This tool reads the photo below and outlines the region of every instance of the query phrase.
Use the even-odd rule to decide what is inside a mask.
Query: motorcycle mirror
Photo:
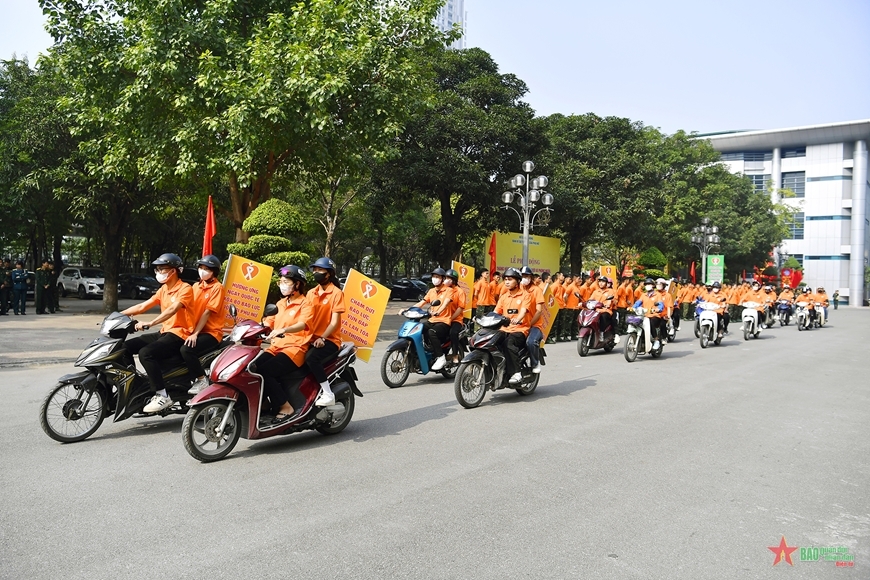
[[[431,303],[432,308],[433,307],[436,307],[440,305],[441,303],[441,301],[439,300],[435,300],[435,301]]]
[[[229,313],[231,317],[235,320],[237,316],[237,310],[236,305],[232,304],[229,307]]]
[[[274,304],[268,304],[265,308],[264,313],[264,317],[274,316],[278,313],[278,309],[276,305]],[[231,306],[232,309],[235,306]]]

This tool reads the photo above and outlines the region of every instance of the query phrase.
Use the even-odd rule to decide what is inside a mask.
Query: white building
[[[783,240],[779,252],[796,258],[804,267],[804,280],[815,288],[823,285],[829,296],[838,289],[842,300],[848,297],[849,305],[862,305],[867,296],[864,280],[865,267],[870,263],[870,218],[867,201],[868,187],[868,142],[870,138],[870,120],[855,121],[775,130],[734,132],[704,135],[722,155],[722,159],[734,173],[741,173],[750,177],[758,189],[763,189],[772,181],[774,202],[784,202],[798,209],[790,238]],[[776,191],[783,188],[793,190],[797,197],[780,199]]]
[[[465,49],[465,39],[467,15],[464,10],[464,0],[446,0],[436,16],[435,23],[439,29],[446,32],[452,29],[455,23],[460,23],[464,35],[453,43],[449,46],[454,49]]]

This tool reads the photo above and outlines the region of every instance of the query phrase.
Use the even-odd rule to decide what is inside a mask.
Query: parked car
[[[191,285],[197,284],[200,280],[198,272],[198,267],[193,266],[191,267],[184,267],[179,277],[183,281]]]
[[[119,274],[119,282],[118,287],[119,297],[129,298],[135,300],[144,299],[153,295],[160,288],[160,283],[152,276],[143,274],[127,273]]]
[[[60,296],[64,297],[68,294],[75,294],[81,299],[85,299],[89,297],[102,297],[104,289],[104,272],[98,268],[75,267],[68,267],[63,269],[58,279],[58,292]]]
[[[425,295],[428,290],[427,285],[420,280],[414,279],[403,278],[395,281],[391,284],[391,299],[397,299],[415,301],[421,300]]]

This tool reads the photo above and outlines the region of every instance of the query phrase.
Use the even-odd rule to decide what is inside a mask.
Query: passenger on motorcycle
[[[431,272],[433,288],[428,291],[423,300],[414,305],[419,308],[430,307],[430,317],[423,322],[424,330],[424,336],[428,338],[429,344],[436,358],[431,367],[432,371],[440,371],[446,364],[446,359],[442,347],[442,342],[446,340],[450,332],[450,326],[454,311],[453,298],[453,289],[442,282],[447,272],[438,266]],[[434,307],[430,306],[437,301],[440,301],[439,305]]]
[[[810,321],[816,321],[815,298],[810,287],[806,285],[796,298],[796,302],[806,302]]]
[[[656,292],[665,306],[666,317],[664,317],[666,321],[670,319],[673,314],[673,298],[667,290],[668,282],[662,278],[658,278],[656,281]],[[708,292],[712,289],[712,285],[708,285]]]
[[[828,318],[828,312],[829,300],[827,295],[823,287],[818,287],[816,292],[814,301],[821,304],[821,308],[823,312],[824,318],[827,322]]]
[[[601,276],[597,281],[597,287],[590,295],[589,300],[597,301],[603,304],[602,308],[598,309],[599,314],[599,342],[604,342],[604,331],[613,324],[613,304],[615,297],[610,280],[605,276]],[[616,333],[614,328],[614,335]]]
[[[644,280],[643,292],[638,300],[634,304],[635,308],[639,307],[643,307],[645,311],[644,316],[649,320],[651,337],[654,342],[652,346],[654,350],[659,348],[667,327],[667,310],[665,305],[655,287],[656,283],[651,277]]]
[[[193,326],[193,292],[190,286],[178,277],[184,267],[181,258],[171,253],[165,253],[152,262],[157,280],[161,283],[161,287],[150,299],[126,309],[120,313],[131,316],[143,313],[159,304],[162,312],[148,323],[136,322],[135,330],[147,330],[152,326],[162,323],[161,331],[126,340],[125,347],[132,363],[132,355],[139,354],[139,359],[148,377],[154,395],[142,411],[146,413],[158,412],[172,406],[173,402],[165,389],[160,361],[178,355]]]
[[[466,296],[465,292],[459,285],[459,274],[456,270],[451,268],[446,271],[443,283],[448,287],[452,289],[452,304],[453,314],[451,318],[450,325],[451,355],[454,362],[458,363],[460,354],[460,335],[464,327],[464,313],[466,305]]]
[[[317,285],[308,291],[307,299],[311,306],[313,314],[313,322],[310,328],[312,335],[311,348],[305,353],[305,361],[321,388],[320,394],[315,402],[315,406],[329,406],[335,404],[335,397],[331,390],[324,368],[325,362],[338,352],[341,346],[340,328],[341,324],[341,314],[345,312],[343,292],[338,288],[334,261],[327,257],[321,257],[310,266]]]
[[[312,337],[311,328],[314,318],[313,306],[305,296],[307,281],[304,271],[296,265],[287,265],[280,269],[279,288],[283,297],[276,304],[279,313],[264,320],[264,325],[272,329],[266,340],[270,342],[269,347],[256,360],[257,372],[263,376],[264,391],[271,403],[272,410],[275,415],[272,423],[279,423],[291,419],[296,411],[289,402],[289,392],[282,386],[281,379],[290,373],[304,366]]]
[[[543,324],[544,300],[543,293],[540,286],[533,283],[536,276],[528,266],[524,266],[520,271],[522,276],[521,287],[530,294],[531,298],[529,307],[531,314],[530,327],[527,338],[526,344],[533,373],[537,374],[541,372],[540,358],[540,344],[543,339]]]
[[[520,371],[520,352],[526,340],[530,330],[532,295],[522,289],[520,283],[522,276],[515,268],[508,268],[504,274],[504,288],[494,312],[510,318],[511,324],[501,329],[507,336],[502,343],[512,367],[513,372],[508,383],[516,384],[522,381],[522,375]]]
[[[726,311],[728,298],[722,291],[721,284],[718,280],[712,283],[712,291],[707,295],[705,301],[718,304],[720,307],[715,310],[717,317],[718,336],[721,338],[724,334],[728,332],[728,327],[730,320],[729,313]]]
[[[223,337],[224,314],[223,307],[225,289],[217,279],[221,266],[220,260],[215,255],[207,255],[197,262],[200,281],[192,285],[193,295],[193,328],[179,351],[187,366],[193,384],[188,392],[193,395],[197,394],[209,384],[199,359],[200,356],[218,347]]]

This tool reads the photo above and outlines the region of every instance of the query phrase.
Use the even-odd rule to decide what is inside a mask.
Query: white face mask
[[[163,283],[164,283],[169,279],[170,275],[169,273],[157,272],[155,276],[158,282]]]
[[[527,286],[530,285],[531,281],[532,280],[528,278],[524,278],[520,281],[523,286]]]
[[[432,277],[432,284],[435,286],[439,286],[442,282],[442,278],[438,277]]]
[[[716,287],[715,287],[712,289],[713,293],[718,293],[720,290],[720,288]]]
[[[292,293],[293,289],[293,285],[289,283],[281,283],[280,285],[279,283],[279,288],[283,296],[288,296]]]
[[[646,285],[645,288],[646,291],[651,291],[653,290],[653,286],[651,285]]]
[[[199,269],[198,270],[199,278],[204,281],[207,280],[211,279],[214,275],[212,271],[206,268],[201,268]]]

